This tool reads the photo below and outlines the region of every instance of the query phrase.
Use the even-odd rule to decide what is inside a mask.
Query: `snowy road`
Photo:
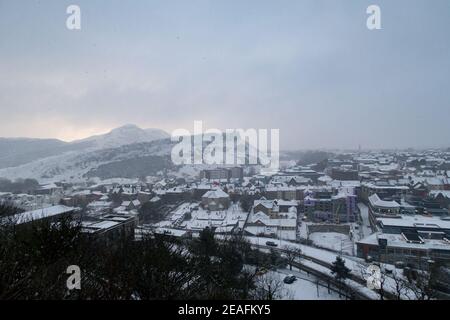
[[[281,269],[271,273],[275,276],[279,277],[281,281],[287,275],[293,274],[298,278],[293,284],[283,284],[282,295],[281,299],[286,300],[344,300],[344,297],[339,297],[334,288],[329,292],[326,287],[327,283],[309,274],[294,267],[293,270],[285,269]]]
[[[359,207],[363,224],[362,228],[363,236],[364,238],[368,236],[373,233],[373,232],[370,226],[369,218],[369,214],[368,212],[369,208],[364,204],[360,202],[359,204],[358,202],[358,207]]]
[[[304,258],[301,260],[301,264],[319,272],[325,275],[332,276],[329,266],[323,265],[323,263],[330,265],[335,261],[337,254],[329,251],[287,241],[281,240],[276,242],[278,245],[274,250],[282,250],[288,247],[296,247],[301,249]],[[345,261],[345,265],[350,269],[352,277],[345,280],[346,284],[365,296],[370,299],[379,300],[379,294],[362,284],[361,281],[364,281],[362,271],[366,269],[369,265],[363,260],[356,257],[344,255],[340,257]],[[267,241],[275,241],[271,238],[253,237],[246,237],[250,243],[257,245],[262,250],[264,249],[269,250],[275,248],[269,247],[264,248]],[[395,283],[394,279],[387,275],[386,277],[384,289],[386,293],[394,294],[396,289]],[[402,275],[402,270],[398,269],[391,265],[391,269],[395,271],[398,275]],[[411,299],[411,293],[407,299]]]

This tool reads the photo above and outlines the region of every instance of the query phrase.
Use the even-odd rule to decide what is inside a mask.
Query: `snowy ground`
[[[307,239],[308,237],[307,224],[303,221],[300,219],[298,220],[297,233],[297,238],[298,240],[303,239]]]
[[[277,241],[272,238],[262,237],[255,237],[247,236],[246,238],[250,243],[258,245],[265,245],[266,242],[269,241],[275,242],[278,246],[278,248],[295,247],[301,249],[303,254],[308,256],[313,257],[330,264],[335,261],[338,254],[330,251],[309,246],[299,244],[288,241],[278,239]],[[344,259],[348,267],[353,270],[359,270],[359,265],[361,264],[366,265],[365,260],[355,257],[344,255]]]
[[[310,234],[309,239],[313,241],[314,244],[323,248],[327,248],[337,252],[341,252],[351,255],[353,254],[353,243],[350,239],[348,235],[345,235],[341,233],[330,232],[324,233],[326,232],[316,232]]]
[[[358,206],[360,210],[363,223],[362,229],[363,237],[364,238],[372,234],[373,233],[371,228],[370,225],[368,213],[368,208],[366,205],[362,203],[358,203]]]
[[[311,275],[307,275],[306,273],[295,268],[293,270],[285,269],[277,270],[276,272],[272,272],[270,276],[279,277],[282,282],[286,275],[292,274],[296,276],[297,280],[291,284],[287,284],[283,283],[283,286],[281,292],[282,300],[340,300],[339,295],[333,291],[328,292],[326,285],[323,281],[319,281],[319,286],[317,283],[317,278]]]
[[[324,262],[331,263],[335,261],[337,254],[329,251],[304,245],[294,243],[282,240],[277,240],[276,242],[279,248],[292,247],[296,247],[302,250],[302,253],[307,256],[316,258]],[[347,267],[351,269],[351,273],[356,276],[362,278],[362,274],[361,271],[366,269],[370,264],[366,263],[363,259],[358,258],[354,256],[343,255],[342,257]],[[379,295],[375,292],[360,284],[350,279],[346,279],[346,283],[358,291],[363,293],[368,297],[372,299],[379,299]],[[314,269],[322,273],[331,275],[331,271],[327,268],[302,258],[302,264]],[[263,245],[268,241],[273,241],[273,239],[261,237],[246,237],[250,243],[258,245]],[[389,276],[386,277],[385,290],[395,294],[395,281]],[[401,270],[394,267],[396,266],[384,264],[384,266],[388,267],[399,275],[403,274]],[[412,293],[408,293],[409,299],[411,299]]]

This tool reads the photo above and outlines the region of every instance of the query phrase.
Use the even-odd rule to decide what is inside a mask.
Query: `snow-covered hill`
[[[17,167],[31,163],[38,160],[56,156],[56,158],[65,154],[74,152],[83,153],[95,150],[114,148],[129,144],[148,142],[169,138],[169,134],[162,130],[158,129],[142,129],[134,125],[126,125],[112,130],[108,133],[70,142],[66,142],[55,139],[40,139],[18,138],[0,138],[0,169]]]
[[[39,153],[26,153],[27,157],[21,156],[21,161],[6,168],[0,166],[0,177],[7,178],[13,180],[20,178],[33,178],[41,182],[65,181],[70,182],[84,181],[90,178],[108,179],[113,178],[133,178],[151,175],[164,169],[173,169],[180,170],[180,175],[196,174],[204,165],[187,166],[184,171],[174,165],[170,158],[172,149],[175,144],[167,133],[158,129],[142,129],[134,125],[125,125],[107,133],[68,143],[54,141],[45,143],[51,146]],[[245,154],[240,154],[236,157],[245,162],[246,158]],[[243,139],[237,139],[237,144],[241,145],[245,143]],[[14,151],[9,156],[9,161],[14,161]],[[194,153],[202,153],[201,149],[193,148]],[[42,141],[30,141],[29,143],[39,143],[42,147]],[[19,151],[23,154],[27,148],[23,147]],[[204,141],[203,149],[209,144]],[[254,146],[248,147],[256,150]]]
[[[145,142],[149,142],[157,140],[169,138],[171,136],[164,131],[159,129],[142,129],[137,126],[132,124],[129,124],[112,130],[108,133],[101,135],[97,135],[89,137],[85,139],[75,141],[70,144],[89,143],[91,147],[96,149],[113,148],[128,144],[138,143]]]
[[[108,168],[102,167],[109,164],[115,164],[114,169],[118,171],[124,167],[130,166],[129,161],[132,160],[135,164],[137,160],[142,160],[138,165],[143,166],[148,170],[152,169],[152,163],[158,162],[159,166],[164,165],[170,166],[169,158],[172,145],[170,139],[156,140],[158,141],[129,144],[115,148],[99,149],[87,151],[71,151],[58,155],[36,160],[26,164],[15,167],[0,169],[0,177],[11,179],[24,178],[34,178],[41,182],[64,181],[76,182],[77,181],[84,181],[89,177],[94,176],[90,173],[100,169],[103,175]],[[139,173],[140,167],[132,168]]]

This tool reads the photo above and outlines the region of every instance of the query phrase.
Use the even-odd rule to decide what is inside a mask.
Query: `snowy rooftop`
[[[425,239],[423,243],[410,243],[406,241],[405,237],[401,234],[385,234],[375,233],[357,242],[363,244],[378,245],[378,239],[380,238],[388,240],[388,246],[390,247],[413,248],[418,249],[422,248],[425,249],[429,249],[450,250],[450,243],[443,240],[433,240]]]
[[[331,186],[335,187],[333,188],[346,187],[359,187],[361,186],[361,182],[357,180],[350,180],[346,181],[342,180],[334,180],[331,182]]]
[[[49,190],[58,188],[58,187],[55,183],[51,183],[49,184],[43,185],[38,188],[41,190]]]
[[[223,198],[227,198],[230,196],[221,189],[214,189],[216,190],[211,190],[207,192],[203,195],[203,198],[216,199]]]
[[[63,214],[71,212],[75,210],[75,208],[62,205],[53,206],[36,210],[20,213],[13,216],[13,220],[17,224],[21,224],[33,221]]]
[[[268,218],[270,219],[258,219],[254,221],[253,222],[253,223],[257,223],[259,222],[265,225],[266,226],[280,227],[284,227],[295,228],[297,223],[297,219],[272,219]]]
[[[377,220],[384,226],[391,226],[410,227],[431,228],[450,229],[450,220],[443,220],[437,217],[430,217],[418,215],[413,216],[403,215],[402,214],[402,218],[378,218]]]
[[[112,202],[104,201],[94,201],[90,203],[89,202],[88,207],[91,208],[106,207],[110,207],[112,204]]]
[[[444,197],[449,198],[450,198],[450,190],[432,190],[431,192],[430,190],[430,195],[434,197],[439,196],[437,195],[442,194]]]
[[[177,237],[181,237],[185,235],[186,235],[187,231],[185,230],[176,229],[170,228],[164,228],[163,227],[155,229],[155,233],[162,234],[171,235]]]
[[[154,197],[148,201],[155,203],[153,202],[157,202],[161,200],[161,198],[157,196]]]
[[[361,183],[362,186],[365,186],[369,188],[376,189],[390,189],[405,190],[409,190],[409,188],[408,186],[392,185],[388,185],[386,184],[382,185],[378,185],[372,182],[366,183]]]
[[[120,222],[106,220],[108,221],[103,221],[91,223],[85,223],[87,222],[82,223],[82,228],[84,232],[93,233],[95,232],[112,228],[120,224]]]
[[[395,201],[387,201],[381,200],[377,194],[373,194],[373,195],[369,197],[369,200],[372,205],[373,206],[377,207],[390,208],[398,208],[401,206]]]
[[[296,186],[278,185],[269,185],[267,186],[266,186],[265,190],[269,192],[280,191],[291,191],[304,190],[307,188],[304,186]]]
[[[254,200],[254,207],[261,204],[263,206],[269,209],[273,208],[274,204],[274,200],[268,200],[263,197],[262,198],[258,200]]]

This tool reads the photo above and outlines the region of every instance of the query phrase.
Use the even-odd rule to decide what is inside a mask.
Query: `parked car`
[[[271,241],[267,241],[266,244],[268,246],[277,247],[278,246],[275,242]]]
[[[292,275],[289,275],[285,277],[283,281],[283,282],[287,284],[291,284],[297,280],[296,276]]]

